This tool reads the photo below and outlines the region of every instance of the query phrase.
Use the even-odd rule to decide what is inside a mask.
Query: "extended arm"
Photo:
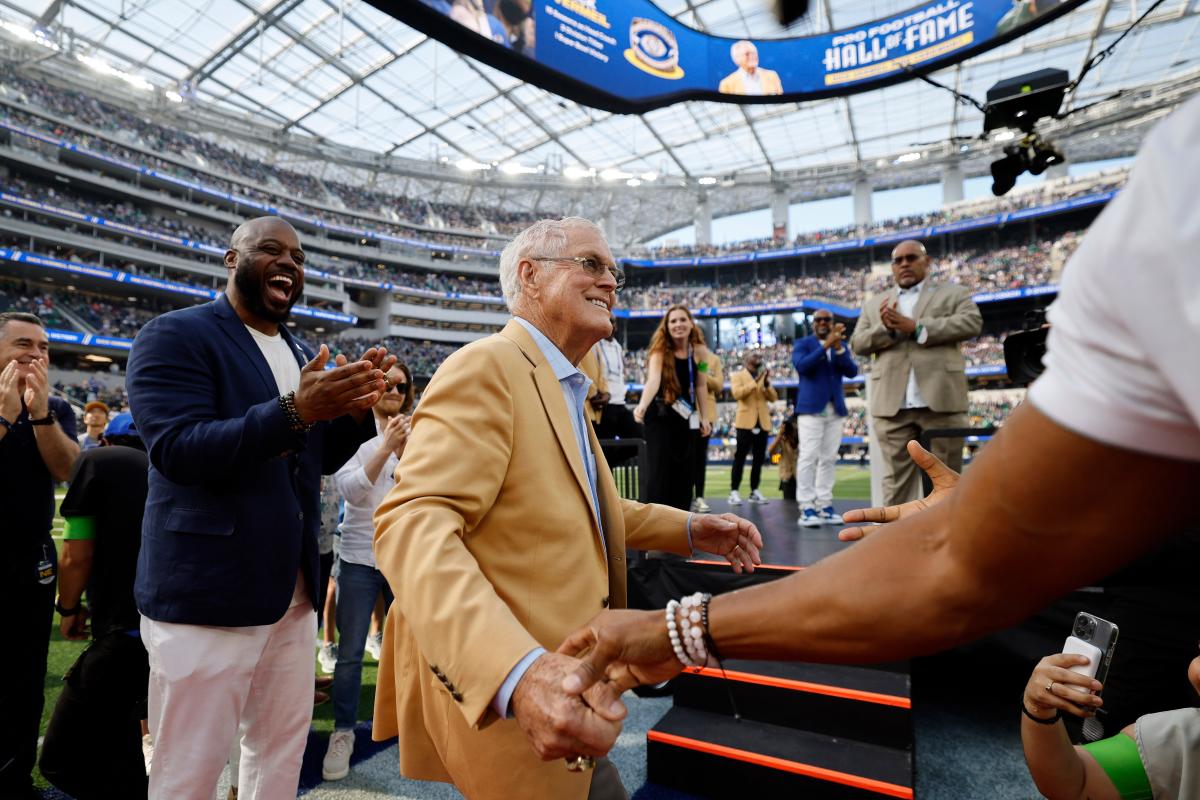
[[[722,655],[744,658],[777,658],[820,661],[878,661],[936,651],[1017,622],[1060,594],[1111,572],[1175,530],[1170,521],[1188,512],[1191,492],[1200,478],[1200,464],[1170,460],[1110,447],[1067,431],[1026,403],[981,454],[952,497],[928,511],[890,525],[854,547],[823,560],[795,577],[715,598],[710,615],[712,632]],[[1144,536],[1132,537],[1119,521],[1146,504],[1147,497],[1156,497]],[[844,592],[847,585],[859,587],[852,596]],[[1089,474],[1089,481],[1076,480],[1077,474]],[[774,622],[763,626],[767,613]]]
[[[655,352],[648,357],[646,368],[646,377],[641,396],[635,410],[635,417],[640,422],[643,418],[646,411],[658,393],[661,383],[661,373],[663,361],[661,353]]]

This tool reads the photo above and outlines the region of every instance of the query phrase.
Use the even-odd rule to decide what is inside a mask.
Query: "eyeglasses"
[[[621,290],[625,286],[626,278],[624,271],[614,264],[612,265],[606,264],[597,259],[590,257],[575,256],[577,257],[530,257],[529,261],[537,261],[567,263],[575,263],[582,267],[586,273],[595,278],[603,277],[606,272],[611,273],[615,281],[617,291]]]
[[[915,262],[921,258],[920,254],[908,253],[892,257],[892,264],[912,263]]]

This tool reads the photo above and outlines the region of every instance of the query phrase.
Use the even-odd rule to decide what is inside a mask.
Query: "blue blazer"
[[[126,384],[132,413],[149,455],[148,491],[134,592],[139,610],[149,618],[165,622],[225,626],[252,626],[278,622],[290,605],[299,571],[303,572],[315,610],[319,575],[318,539],[320,474],[333,474],[376,430],[370,413],[360,425],[348,416],[314,426],[306,435],[292,432],[279,405],[277,384],[263,355],[224,294],[217,301],[164,314],[148,323],[136,337],[129,359]],[[279,327],[301,366],[312,358],[312,351]]]
[[[835,354],[831,357],[816,336],[809,336],[796,341],[793,348],[792,360],[798,374],[798,386],[795,407],[796,414],[812,414],[821,412],[831,401],[837,416],[847,415],[842,383],[842,377],[853,377],[858,374],[858,368],[847,344],[843,341],[844,351],[840,356]]]

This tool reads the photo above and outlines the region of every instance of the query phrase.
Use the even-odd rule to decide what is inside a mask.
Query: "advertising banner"
[[[556,93],[590,105],[625,113],[638,113],[685,99],[722,100],[732,102],[788,102],[853,93],[875,88],[956,62],[1006,42],[1075,8],[1086,0],[934,0],[893,15],[840,30],[802,37],[744,40],[715,36],[685,25],[662,11],[650,0],[370,0],[376,7],[474,57]]]

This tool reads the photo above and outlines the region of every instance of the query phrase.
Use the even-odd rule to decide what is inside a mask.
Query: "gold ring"
[[[1046,692],[1053,694],[1053,690],[1052,688],[1055,682],[1056,681],[1049,681],[1045,688]]]
[[[580,755],[565,759],[567,769],[571,772],[582,772],[592,770],[595,765],[595,760],[589,756]]]

